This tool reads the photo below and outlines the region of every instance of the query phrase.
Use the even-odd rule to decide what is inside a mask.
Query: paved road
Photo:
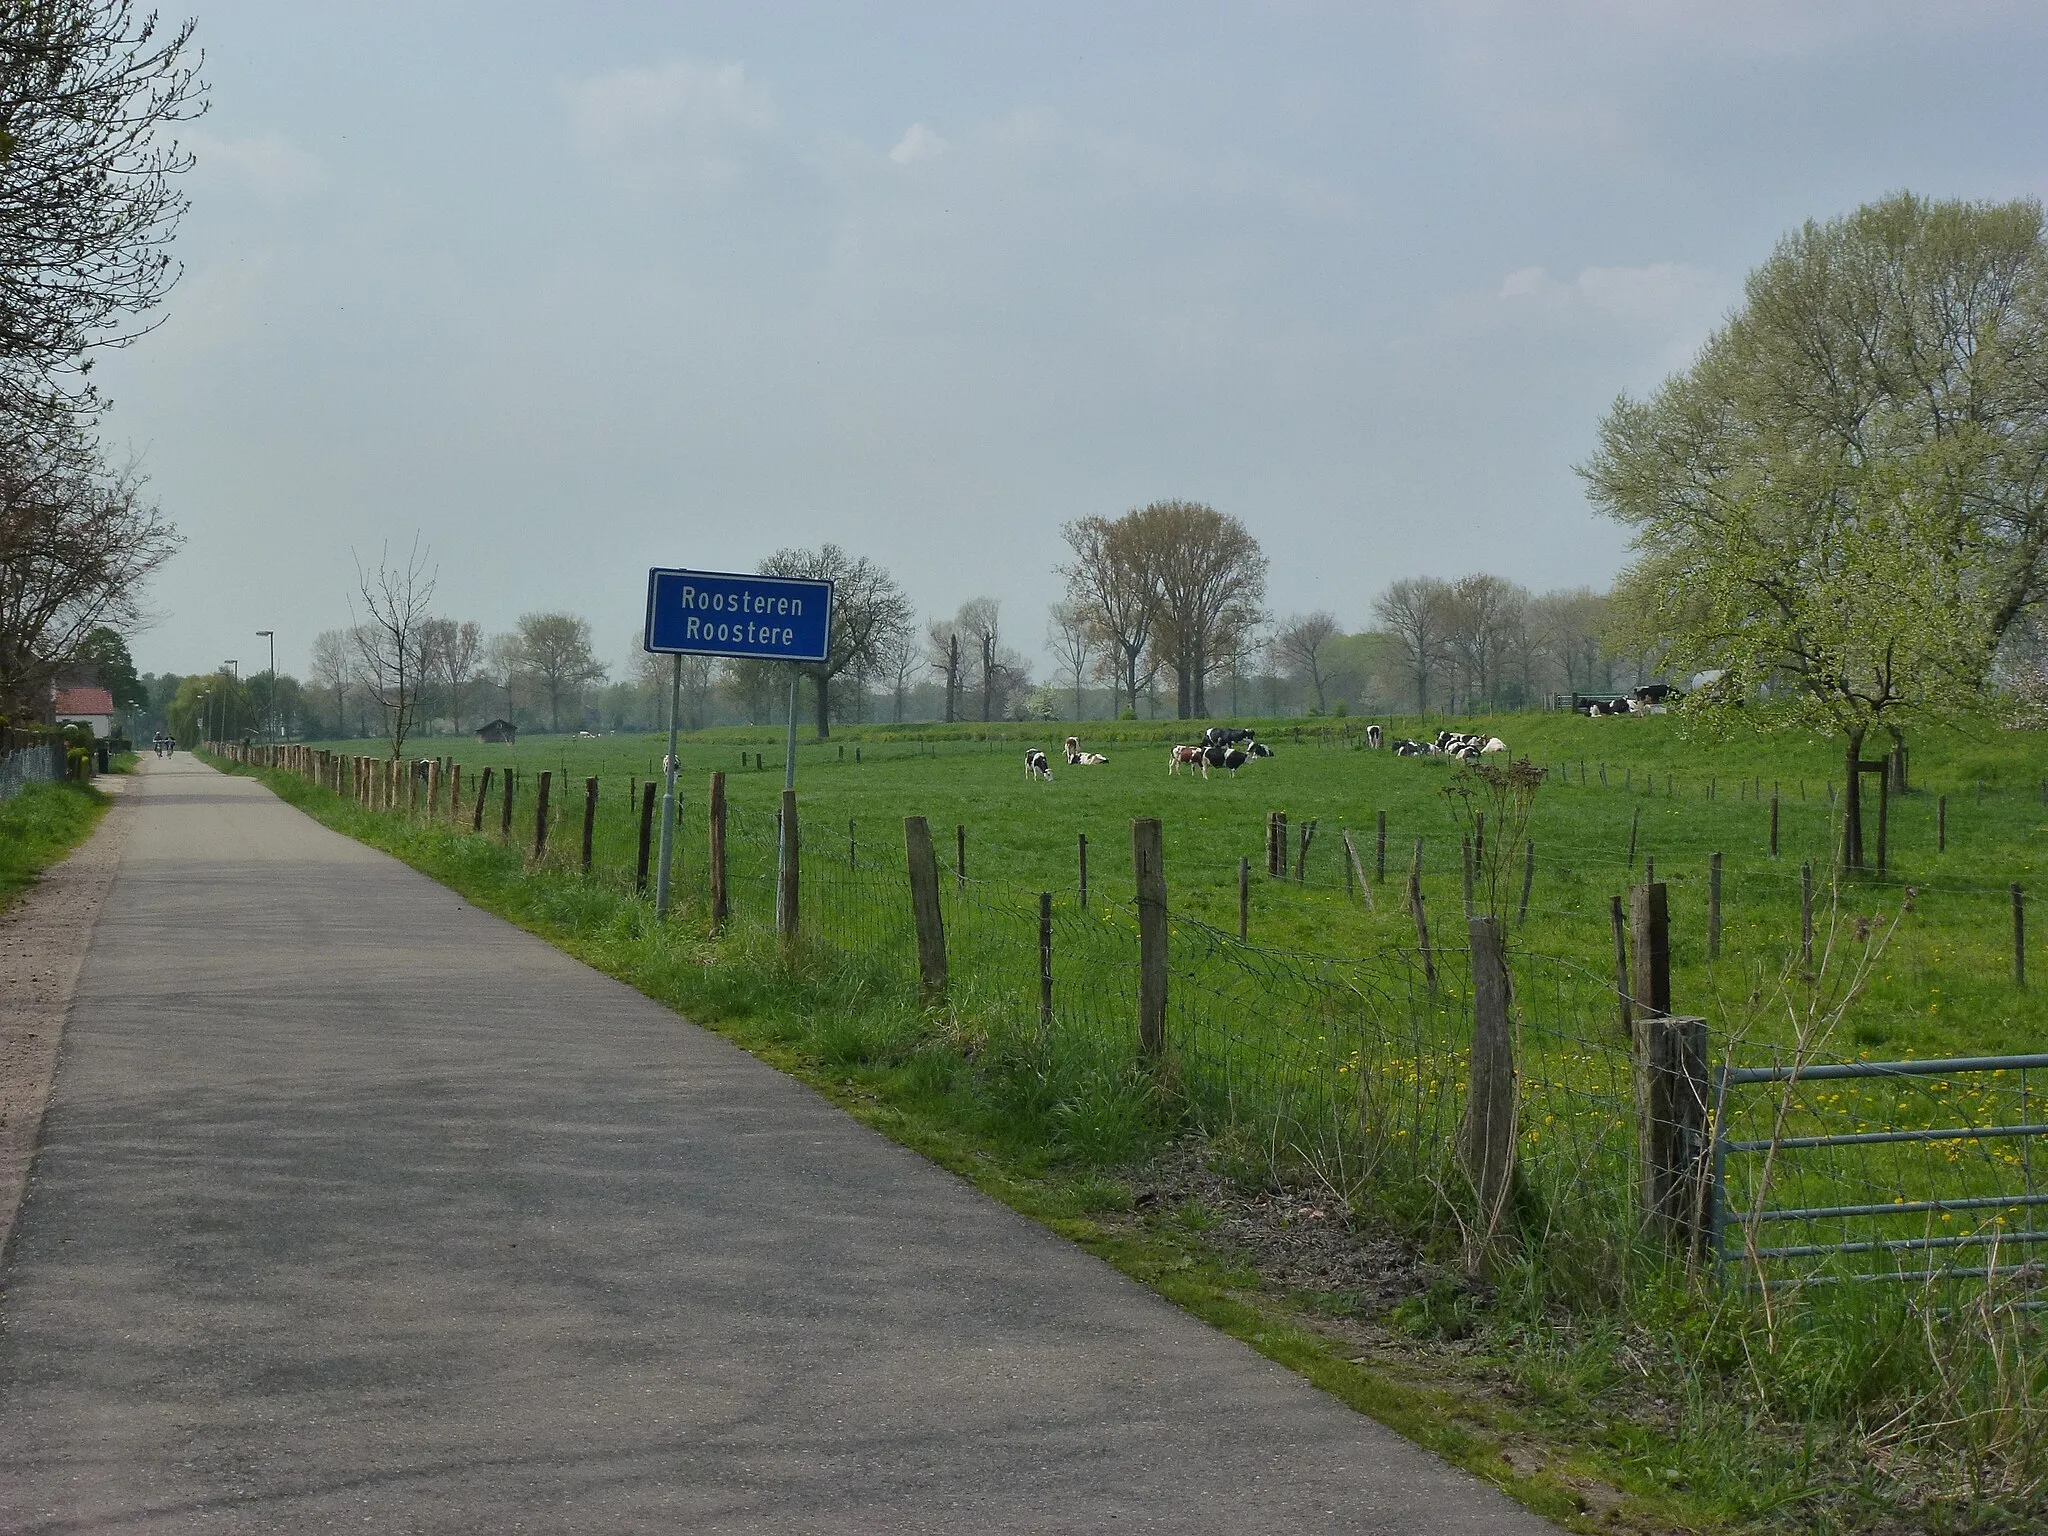
[[[260,790],[179,757],[145,776],[124,857],[82,973],[38,1162],[0,1298],[0,1528],[10,1532],[300,1531],[1549,1531],[1553,1529],[838,1112],[806,1089],[382,856],[325,831]]]

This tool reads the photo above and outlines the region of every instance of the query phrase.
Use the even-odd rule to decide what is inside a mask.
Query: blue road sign
[[[648,652],[804,662],[822,662],[828,657],[833,583],[826,580],[657,568],[650,570],[643,648]]]

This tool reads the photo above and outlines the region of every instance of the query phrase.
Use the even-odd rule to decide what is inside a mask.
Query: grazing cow
[[[1193,745],[1175,745],[1170,752],[1169,774],[1177,774],[1183,765],[1203,765],[1206,772],[1205,747]]]
[[[1107,763],[1106,756],[1096,753],[1081,752],[1078,737],[1071,737],[1065,739],[1065,755],[1069,766],[1089,766]]]
[[[1246,756],[1254,758],[1270,758],[1274,756],[1273,751],[1263,743],[1252,741],[1244,748]]]
[[[1203,775],[1206,780],[1209,768],[1221,768],[1233,775],[1249,761],[1254,752],[1234,746],[1213,745],[1202,749]],[[1270,749],[1258,755],[1271,756]],[[1253,742],[1252,746],[1255,750],[1259,745]]]
[[[1037,748],[1027,752],[1025,762],[1027,778],[1051,781],[1052,775],[1046,754]]]
[[[1203,742],[1204,747],[1226,747],[1242,742],[1247,742],[1253,739],[1255,732],[1249,728],[1221,727],[1212,727],[1205,730]]]
[[[1365,731],[1367,746],[1371,749],[1377,750],[1381,748],[1383,737],[1382,728],[1376,724],[1369,724]]]

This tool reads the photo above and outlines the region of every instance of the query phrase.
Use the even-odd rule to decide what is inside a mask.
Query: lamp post
[[[237,659],[228,659],[222,663],[223,668],[230,670],[234,688],[232,694],[224,691],[222,697],[219,740],[224,742],[226,737],[226,728],[230,700],[239,703],[240,695],[239,663]]]
[[[194,723],[197,740],[189,750],[196,750],[197,743],[206,741],[211,725],[211,690],[203,690],[199,696],[199,711]]]
[[[257,637],[266,639],[269,643],[269,677],[266,722],[267,733],[282,737],[277,727],[277,717],[275,707],[275,690],[277,678],[275,667],[275,639],[273,630],[256,631]]]

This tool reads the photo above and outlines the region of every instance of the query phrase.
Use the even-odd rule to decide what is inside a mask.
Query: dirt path
[[[65,1021],[88,946],[110,888],[133,817],[133,802],[127,795],[134,775],[107,775],[96,783],[114,802],[90,838],[0,914],[0,1260],[7,1251],[50,1092]]]
[[[119,869],[84,965],[0,1302],[0,1530],[21,1531],[1184,1532],[1546,1532],[1544,1522],[842,1113],[801,1085],[391,860],[319,827],[262,790],[180,758],[142,780]]]

